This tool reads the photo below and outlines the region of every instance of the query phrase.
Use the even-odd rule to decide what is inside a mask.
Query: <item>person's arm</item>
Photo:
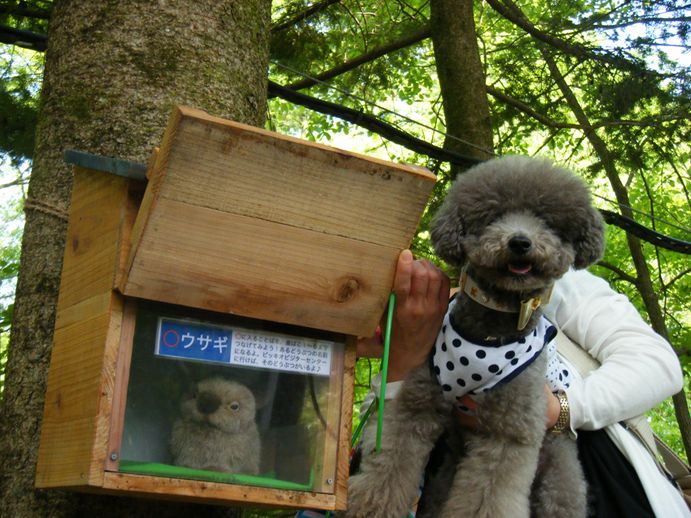
[[[449,279],[441,270],[430,262],[425,260],[415,260],[409,250],[404,250],[400,255],[397,265],[393,289],[395,296],[388,369],[387,399],[394,397],[401,381],[414,369],[426,362],[440,328],[448,306],[449,292]],[[358,341],[358,356],[381,356],[382,346],[378,338],[369,338]],[[378,391],[378,379],[373,384],[373,390]]]
[[[583,380],[576,379],[566,391],[569,404],[572,429],[595,430],[644,412],[680,390],[683,385],[683,378],[678,358],[670,345],[644,322],[635,308],[627,298],[611,289],[607,282],[585,271],[570,271],[556,283],[552,301],[545,309],[545,314],[569,337],[601,362],[601,366]]]

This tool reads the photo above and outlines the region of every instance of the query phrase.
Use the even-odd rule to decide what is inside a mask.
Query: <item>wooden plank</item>
[[[55,329],[61,329],[83,321],[93,316],[103,315],[109,312],[111,302],[112,292],[108,291],[96,295],[68,307],[60,307],[57,309]]]
[[[142,182],[129,181],[127,195],[122,208],[119,229],[118,227],[116,269],[112,287],[117,288],[123,285],[128,273],[130,253],[132,244],[132,235],[133,229],[145,191],[146,184]]]
[[[352,417],[355,375],[356,351],[356,337],[352,336],[347,339],[345,352],[340,409],[340,427],[337,459],[335,491],[336,501],[335,510],[345,510],[347,506],[348,481],[350,468],[350,459],[352,428]]]
[[[113,396],[109,421],[107,445],[104,465],[106,470],[115,471],[119,470],[121,444],[127,396],[127,392],[136,320],[136,311],[137,305],[135,300],[125,300],[123,310],[121,331],[117,348],[117,359],[115,365],[115,374],[113,382]],[[115,453],[115,457],[111,457],[111,453]]]
[[[422,168],[391,163],[308,142],[210,116],[194,109],[180,108],[174,111],[150,174],[150,182],[132,233],[132,250],[127,268],[128,278],[117,286],[127,295],[355,335],[372,334],[388,297],[398,252],[409,244],[434,183],[434,175]]]
[[[36,483],[37,487],[50,487],[94,483],[94,477],[98,481],[99,475],[91,465],[93,447],[96,433],[98,408],[98,397],[101,381],[101,369],[103,361],[103,344],[109,329],[110,313],[106,311],[64,327],[56,329],[49,373],[38,457]]]
[[[200,481],[106,472],[103,487],[98,493],[107,492],[129,496],[154,496],[162,499],[188,501],[210,504],[225,504],[246,505],[251,504],[268,505],[280,508],[334,510],[335,497],[329,494],[275,489]]]
[[[36,485],[40,487],[59,487],[102,483],[105,443],[101,437],[109,423],[104,421],[105,415],[109,415],[113,386],[109,381],[114,365],[113,336],[119,336],[119,315],[121,311],[121,299],[112,290],[118,269],[124,270],[124,265],[118,263],[128,254],[123,248],[124,228],[131,224],[135,210],[137,182],[105,173],[77,168],[75,172],[59,299],[37,466]]]
[[[424,169],[390,163],[291,138],[216,118],[182,109],[178,127],[168,149],[167,176],[160,193],[162,197],[242,215],[397,248],[406,248],[434,184],[434,176]]]
[[[180,113],[176,110],[171,115],[168,125],[168,129],[164,135],[162,148],[158,148],[153,152],[148,165],[147,175],[148,183],[138,210],[137,216],[128,235],[129,253],[124,264],[124,275],[120,276],[115,285],[121,292],[125,293],[127,279],[133,263],[136,252],[138,250],[148,225],[150,216],[154,210],[159,196],[160,187],[166,176],[168,153],[176,134],[175,129],[179,124]]]
[[[62,308],[70,307],[98,293],[106,293],[112,288],[117,267],[119,242],[118,238],[127,205],[129,179],[96,171],[76,168],[74,178],[73,191],[64,257],[58,306]]]
[[[344,346],[339,346],[339,354],[334,353],[329,378],[329,384],[326,396],[327,400],[324,415],[326,426],[324,430],[322,442],[318,446],[316,455],[317,461],[315,472],[314,491],[319,492],[334,493],[336,485],[336,468],[338,461],[337,455],[338,453],[341,410],[341,399],[343,383],[344,357],[345,353]]]
[[[87,486],[90,482],[90,451],[91,443],[87,442],[92,436],[94,428],[94,416],[85,416],[71,419],[68,434],[60,421],[44,419],[41,430],[41,441],[39,449],[35,482],[35,488],[58,488]]]
[[[124,317],[124,298],[119,294],[114,292],[108,327],[107,334],[104,339],[102,349],[102,363],[99,370],[99,387],[96,396],[95,433],[91,455],[92,483],[102,485],[104,472],[111,452],[110,447],[113,405],[124,405],[127,389],[127,378],[118,377],[118,360],[124,355],[127,359],[128,351],[121,351],[121,345],[129,340],[130,348],[134,330],[134,314],[129,312],[127,321]],[[119,433],[121,429],[116,428],[115,433]]]
[[[359,336],[372,335],[387,301],[399,250],[270,222],[159,198],[158,209],[151,214],[148,224],[153,230],[146,245],[138,249],[125,291],[126,295],[305,326]],[[254,244],[247,248],[248,240]]]

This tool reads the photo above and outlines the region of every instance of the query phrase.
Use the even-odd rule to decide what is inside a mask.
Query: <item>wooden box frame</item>
[[[385,305],[399,250],[408,246],[416,222],[434,183],[434,177],[424,170],[390,164],[214,118],[196,110],[177,108],[173,114],[160,151],[149,164],[150,183],[82,166],[75,167],[71,206],[37,467],[36,486],[40,488],[62,488],[223,504],[254,504],[290,508],[344,510],[346,502],[356,336],[372,334]],[[387,249],[376,258],[372,274],[381,279],[376,287],[361,271],[358,277],[339,275],[335,285],[320,286],[330,303],[319,301],[320,293],[306,295],[312,315],[306,318],[304,309],[290,313],[279,305],[267,310],[256,303],[257,293],[266,286],[243,285],[251,304],[219,307],[220,296],[207,305],[201,298],[188,305],[221,312],[327,330],[347,335],[345,353],[336,363],[331,380],[341,387],[339,405],[329,405],[331,409],[340,407],[335,475],[330,492],[309,492],[132,474],[118,472],[118,450],[123,417],[136,314],[135,296],[177,304],[185,302],[177,297],[160,296],[161,290],[146,291],[151,284],[136,271],[138,250],[144,250],[153,207],[163,203],[162,183],[172,169],[179,143],[175,141],[188,121],[196,132],[229,134],[234,146],[247,134],[252,142],[270,140],[284,150],[292,146],[294,153],[320,157],[346,169],[359,169],[359,179],[389,176],[403,185],[411,178],[413,186],[406,186],[403,192],[391,182],[400,197],[399,212],[407,212],[407,224],[394,230],[380,243],[357,250]],[[265,230],[266,222],[262,215],[248,214],[242,218],[255,218]],[[360,229],[362,215],[355,215],[350,227]],[[229,292],[238,298],[233,281]]]

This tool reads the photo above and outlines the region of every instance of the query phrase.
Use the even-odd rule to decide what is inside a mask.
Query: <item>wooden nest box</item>
[[[145,180],[119,175],[122,162],[75,155],[75,175],[35,486],[220,503],[337,510],[345,508],[352,404],[355,336],[372,336],[387,302],[399,253],[409,245],[435,179],[423,168],[393,164],[220,119],[189,108],[176,108],[157,153],[151,159]]]

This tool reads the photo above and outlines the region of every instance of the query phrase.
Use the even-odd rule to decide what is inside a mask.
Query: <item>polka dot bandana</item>
[[[509,381],[527,367],[547,346],[548,360],[547,381],[553,390],[567,388],[570,381],[569,373],[558,357],[553,339],[558,331],[545,317],[541,317],[535,329],[528,335],[510,343],[504,344],[489,341],[482,344],[476,344],[464,338],[454,327],[450,313],[457,300],[451,302],[433,350],[433,369],[446,397],[457,403],[459,398],[467,394],[478,395],[491,389],[501,383]],[[467,410],[458,404],[462,411]]]

